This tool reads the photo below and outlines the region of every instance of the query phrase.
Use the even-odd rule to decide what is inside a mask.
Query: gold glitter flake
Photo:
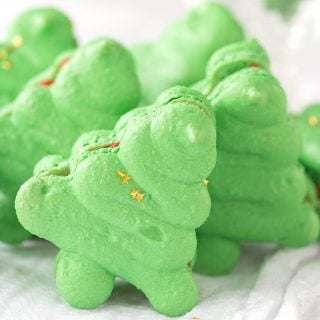
[[[0,50],[0,59],[3,59],[7,58],[7,54],[8,55],[6,51],[4,50]]]
[[[122,170],[119,170],[118,169],[117,174],[120,179],[122,184],[128,184],[130,179],[132,178],[126,173],[126,172]]]
[[[22,36],[18,35],[17,35],[12,38],[11,44],[0,50],[0,60],[2,60],[0,65],[3,70],[8,70],[12,69],[13,65],[9,58],[10,53],[14,52],[15,50],[23,45],[23,40]]]
[[[309,126],[313,127],[317,126],[319,121],[317,116],[312,115],[312,117],[311,115],[308,119],[308,122]]]
[[[144,194],[141,193],[138,189],[134,188],[134,190],[133,188],[130,194],[134,200],[138,202],[139,204],[144,198]]]
[[[14,36],[11,42],[14,47],[17,48],[21,47],[23,44],[23,37],[21,35],[17,35],[15,36]]]
[[[204,178],[203,183],[205,186],[208,186],[209,182],[206,178],[205,180]]]
[[[1,67],[2,69],[6,70],[10,70],[13,66],[13,64],[8,60],[4,60],[3,62],[2,60]]]

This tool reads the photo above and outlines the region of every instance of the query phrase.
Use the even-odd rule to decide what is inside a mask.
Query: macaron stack
[[[91,309],[105,302],[112,292],[116,277],[121,277],[142,291],[155,309],[166,316],[177,316],[186,313],[196,305],[199,293],[191,271],[214,275],[230,272],[239,260],[241,242],[268,242],[287,247],[301,247],[316,241],[319,234],[318,203],[313,182],[306,174],[303,164],[316,180],[320,176],[316,147],[316,138],[311,131],[305,132],[306,140],[314,142],[302,145],[302,131],[286,110],[286,96],[279,82],[270,72],[267,53],[256,40],[245,39],[243,29],[229,11],[219,4],[209,2],[199,6],[166,28],[155,42],[134,45],[131,49],[110,38],[97,39],[77,48],[68,18],[54,9],[39,9],[28,12],[17,18],[8,33],[8,39],[0,48],[0,150],[0,240],[10,244],[20,243],[33,235],[48,240],[61,249],[56,259],[56,281],[58,292],[73,307]],[[318,125],[318,116],[310,111],[301,122],[308,120],[308,130]]]

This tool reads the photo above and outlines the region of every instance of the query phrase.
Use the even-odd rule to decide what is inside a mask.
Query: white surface
[[[196,276],[201,292],[200,303],[190,313],[177,319],[190,320],[194,317],[204,320],[320,320],[320,248],[317,244],[308,248],[293,250],[279,250],[274,247],[259,246],[254,247],[250,246],[245,247],[240,264],[234,272],[228,276],[212,277]],[[130,285],[122,281],[118,282],[112,296],[106,303],[95,310],[86,311],[73,309],[65,304],[57,294],[54,282],[53,260],[56,252],[55,248],[46,242],[38,240],[26,243],[21,247],[15,247],[0,245],[0,320],[7,320],[162,320],[167,318],[154,312],[143,295]]]
[[[193,311],[180,319],[190,319],[194,316],[204,320],[320,320],[320,251],[317,245],[299,250],[285,250],[253,248],[246,248],[240,264],[236,271],[229,276],[212,278],[196,276],[201,292],[200,303]],[[11,247],[0,244],[0,320],[7,320],[68,320],[79,319],[94,320],[98,319],[113,320],[146,319],[150,320],[167,319],[153,312],[143,296],[132,287],[123,282],[118,283],[113,295],[106,304],[93,311],[81,311],[68,307],[57,295],[54,284],[53,261],[56,250],[46,242],[34,241],[25,244],[21,247]],[[290,108],[296,110],[305,104],[320,99],[318,84],[320,80],[319,60],[320,52],[319,0],[304,0],[300,12],[287,26],[277,14],[264,12],[260,1],[252,0],[233,1],[225,0],[234,10],[236,14],[246,26],[249,33],[258,37],[270,53],[274,72],[279,76],[289,95]],[[2,0],[0,12],[0,36],[4,36],[4,27],[13,16],[27,7],[54,4],[68,12],[72,18],[78,35],[83,42],[97,36],[110,35],[128,44],[138,41],[154,38],[168,22],[181,14],[194,1],[164,0],[159,1],[153,0],[51,0]]]

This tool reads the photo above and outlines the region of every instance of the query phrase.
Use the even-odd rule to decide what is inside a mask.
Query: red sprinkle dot
[[[39,86],[46,87],[48,87],[54,84],[54,79],[48,79],[41,81],[39,84]]]
[[[252,63],[250,66],[250,67],[255,68],[260,68],[260,65],[255,63]]]
[[[120,145],[120,141],[118,141],[108,146],[105,147],[107,148],[115,148],[119,146]]]

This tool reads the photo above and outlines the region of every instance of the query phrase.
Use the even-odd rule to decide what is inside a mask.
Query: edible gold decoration
[[[17,48],[21,47],[23,44],[23,39],[21,35],[17,35],[15,36],[14,36],[11,42],[14,47]]]
[[[309,117],[308,120],[308,124],[312,127],[317,126],[319,121],[318,119],[319,118],[313,115]]]
[[[128,184],[130,179],[132,178],[123,170],[118,170],[117,172],[117,176],[118,175],[120,179],[122,184]]]
[[[7,57],[7,52],[4,50],[0,50],[0,59],[3,59]]]
[[[138,189],[134,188],[134,190],[133,188],[130,194],[133,198],[133,199],[139,203],[144,199],[144,194],[141,193]]]
[[[13,65],[12,64],[9,60],[5,60],[1,62],[1,68],[5,70],[9,70],[11,69]]]
[[[13,67],[13,63],[9,60],[9,55],[17,49],[23,45],[23,40],[22,36],[18,35],[17,35],[12,38],[11,44],[8,45],[2,49],[0,51],[1,68],[4,70],[9,70]]]

